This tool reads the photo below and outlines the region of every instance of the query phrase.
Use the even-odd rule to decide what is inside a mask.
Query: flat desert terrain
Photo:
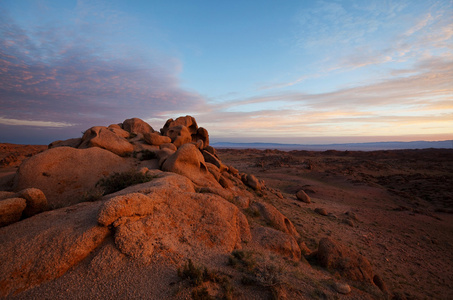
[[[281,192],[283,199],[273,204],[290,219],[307,240],[312,241],[308,246],[315,249],[320,237],[330,236],[346,244],[351,245],[367,258],[378,271],[391,290],[399,291],[400,295],[412,299],[453,299],[453,150],[443,149],[402,150],[365,152],[343,151],[330,151],[318,152],[312,151],[244,150],[216,149],[222,161],[265,181],[268,187]],[[302,189],[311,197],[311,203],[307,204],[296,200],[295,193]],[[327,213],[327,217],[315,213],[315,208],[323,208]]]

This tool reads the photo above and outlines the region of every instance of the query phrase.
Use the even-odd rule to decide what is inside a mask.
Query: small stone
[[[253,189],[258,191],[261,190],[262,187],[259,180],[253,175],[251,174],[247,174],[245,178],[246,178],[246,182],[245,180],[246,185],[247,185]]]
[[[345,283],[339,282],[335,282],[334,284],[334,288],[338,293],[343,294],[349,294],[351,291],[351,289],[349,285]]]
[[[345,215],[346,215],[351,219],[355,221],[359,221],[359,220],[354,212],[350,211],[346,212]]]
[[[325,209],[323,208],[316,208],[314,211],[319,214],[325,216],[327,216],[328,215]]]
[[[300,242],[299,245],[299,247],[301,250],[302,255],[307,256],[311,254],[312,252],[308,247],[305,242]]]
[[[373,281],[376,286],[382,291],[383,291],[383,292],[387,290],[386,284],[385,283],[379,275],[375,275],[373,278]]]
[[[350,219],[344,219],[343,222],[344,223],[352,227],[354,227],[354,222]]]
[[[303,202],[307,203],[311,203],[311,201],[310,197],[306,194],[304,190],[299,190],[296,194],[297,199],[302,201]]]

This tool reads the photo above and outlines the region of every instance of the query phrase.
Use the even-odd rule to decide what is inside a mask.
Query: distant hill
[[[447,140],[443,141],[424,141],[402,142],[380,142],[358,143],[330,144],[317,144],[313,145],[299,144],[264,143],[239,143],[221,142],[211,143],[212,146],[216,148],[223,148],[244,149],[248,148],[259,149],[274,149],[291,151],[289,150],[310,150],[315,151],[336,150],[343,151],[347,150],[354,151],[392,150],[405,149],[421,149],[432,148],[453,149],[453,140]]]

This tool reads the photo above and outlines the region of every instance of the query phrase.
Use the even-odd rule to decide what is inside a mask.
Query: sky
[[[156,131],[162,127],[167,119],[190,115],[196,118],[198,125],[207,129],[213,142],[266,142],[312,144],[388,141],[439,140],[453,139],[453,0],[385,0],[261,1],[113,0],[109,1],[87,0],[0,0],[0,142],[28,144],[42,144],[81,136],[83,131],[93,126],[107,126],[134,117],[145,119]]]

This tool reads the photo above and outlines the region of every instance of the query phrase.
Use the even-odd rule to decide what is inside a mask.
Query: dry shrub
[[[114,173],[108,177],[100,179],[96,185],[96,187],[100,186],[104,191],[104,195],[110,194],[121,190],[132,185],[148,182],[152,180],[152,179],[156,177],[148,174],[144,174],[134,171],[136,170],[130,170],[125,172],[119,173]]]

